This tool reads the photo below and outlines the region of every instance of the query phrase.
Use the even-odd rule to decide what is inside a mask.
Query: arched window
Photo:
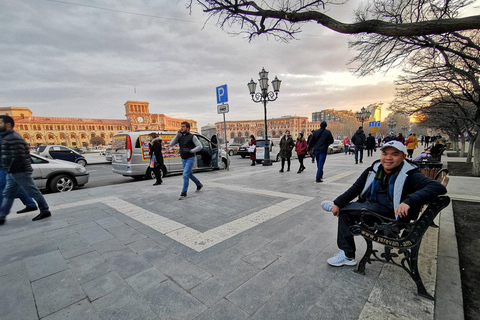
[[[242,137],[242,133],[240,132],[238,132],[238,137],[241,138]]]
[[[235,136],[234,132],[231,132],[230,137],[230,138],[234,138]]]

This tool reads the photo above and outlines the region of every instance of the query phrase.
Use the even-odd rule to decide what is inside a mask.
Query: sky
[[[195,6],[191,15],[186,8],[184,0],[71,0],[63,1],[41,0],[0,0],[1,13],[0,28],[0,107],[29,107],[35,116],[75,117],[109,119],[125,119],[124,103],[129,99],[150,102],[150,112],[197,120],[199,127],[224,120],[222,115],[217,114],[216,87],[227,84],[230,112],[225,115],[227,120],[264,119],[263,104],[252,102],[246,85],[252,77],[258,83],[258,73],[265,67],[272,81],[276,75],[282,82],[278,99],[267,105],[268,118],[292,115],[311,117],[311,113],[329,108],[357,111],[370,103],[383,102],[387,108],[395,93],[395,72],[358,78],[351,74],[348,62],[356,53],[348,50],[348,36],[335,33],[313,23],[306,24],[297,39],[285,44],[263,36],[250,41],[240,36],[233,37],[215,25],[215,20],[207,21],[208,16]],[[346,22],[353,22],[353,12],[359,1],[329,11],[333,17]]]

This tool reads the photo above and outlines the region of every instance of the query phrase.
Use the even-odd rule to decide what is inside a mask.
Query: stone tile
[[[281,257],[277,255],[268,251],[261,249],[260,249],[243,258],[242,259],[242,260],[251,264],[261,269],[263,269]]]
[[[272,241],[271,239],[265,238],[257,235],[253,235],[251,236],[246,238],[240,241],[239,243],[232,247],[232,249],[234,249],[244,254],[245,255],[247,255],[257,250]]]
[[[143,258],[151,264],[154,265],[157,263],[162,263],[165,257],[166,257],[172,254],[171,251],[166,249],[167,248],[159,247],[152,247],[143,251],[139,253]]]
[[[143,301],[131,288],[125,287],[96,300],[92,304],[102,320],[155,320],[157,317],[148,304]]]
[[[71,270],[66,270],[41,279],[32,283],[32,287],[34,294],[39,316],[44,317],[83,299],[86,298],[85,294],[75,279]]]
[[[147,238],[134,242],[130,243],[129,242],[128,246],[130,249],[137,253],[139,253],[148,249],[156,247],[159,247],[159,244],[151,239]]]
[[[122,253],[114,256],[107,259],[108,264],[124,279],[128,278],[143,271],[152,267],[153,266],[140,256],[132,252],[127,253]]]
[[[129,226],[125,225],[117,227],[109,228],[108,227],[108,232],[114,235],[114,236],[125,244],[127,244],[141,240],[146,238],[146,236]]]
[[[7,275],[0,277],[0,319],[5,320],[9,319],[16,320],[25,320],[38,319],[37,312],[31,286],[26,273],[22,272],[15,273],[10,273]]]
[[[91,305],[89,301],[85,299],[78,302],[68,307],[54,313],[42,319],[43,320],[100,320],[94,309]]]
[[[205,259],[201,262],[197,264],[200,268],[212,274],[218,273],[232,265],[238,262],[244,255],[236,250],[232,249],[227,249],[210,257]]]
[[[75,278],[80,284],[92,280],[105,274],[111,271],[110,267],[104,259],[96,252],[92,252],[69,259],[68,264],[72,270],[75,276]]]
[[[94,249],[80,234],[76,233],[71,233],[67,234],[63,234],[52,239],[57,245],[64,258],[67,259],[89,252],[94,251]]]
[[[95,222],[105,229],[113,228],[118,227],[125,226],[125,223],[124,223],[120,220],[114,217],[105,217],[107,218],[97,219],[96,218]]]
[[[0,266],[6,265],[18,261],[31,257],[50,252],[58,250],[57,245],[53,242],[49,240],[43,239],[35,243],[23,245],[19,245],[13,244],[8,248],[4,251],[0,252]]]
[[[87,295],[90,301],[93,301],[108,294],[121,288],[127,285],[123,279],[115,272],[111,272],[95,279],[82,284],[81,286]]]
[[[133,276],[126,279],[126,281],[135,291],[139,293],[145,290],[151,289],[155,287],[160,283],[168,279],[165,275],[155,268],[150,268]]]
[[[64,258],[58,250],[54,251],[29,258],[25,259],[26,265],[28,272],[30,280],[34,281],[61,271],[68,269],[68,266]]]
[[[115,237],[103,228],[97,225],[91,227],[78,230],[78,233],[91,245],[107,240],[112,239]]]
[[[233,320],[242,320],[247,319],[249,315],[245,312],[230,302],[224,299],[223,299],[210,308],[195,319],[196,320],[222,320],[226,319]]]
[[[97,243],[92,245],[92,246],[98,253],[104,257],[104,258],[113,256],[119,253],[123,253],[129,250],[127,249],[130,249],[119,240],[115,238],[113,239],[112,239]]]
[[[292,249],[290,248],[292,248],[306,239],[306,237],[305,236],[289,233],[287,233],[263,247],[263,249],[271,252],[281,256],[281,255],[286,253]]]
[[[146,301],[148,301],[153,311],[162,319],[180,319],[184,320],[193,319],[208,308],[170,280],[163,282],[156,287],[155,288],[144,291],[142,295]]]
[[[10,264],[6,265],[0,267],[0,277],[14,273],[27,273],[27,270],[26,265],[24,260],[20,261],[17,261]]]

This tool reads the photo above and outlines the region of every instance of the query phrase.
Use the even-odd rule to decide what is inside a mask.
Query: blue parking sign
[[[217,104],[220,104],[228,102],[228,98],[227,85],[225,84],[226,85],[219,86],[216,88]]]

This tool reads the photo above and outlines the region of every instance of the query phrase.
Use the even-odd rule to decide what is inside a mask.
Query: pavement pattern
[[[161,186],[153,187],[150,181],[73,191],[69,193],[45,195],[52,209],[52,218],[34,222],[30,220],[36,213],[20,215],[12,213],[0,231],[0,320],[63,319],[291,319],[378,319],[401,318],[434,319],[436,306],[433,302],[417,296],[415,284],[403,270],[378,263],[368,264],[365,276],[355,274],[352,267],[333,268],[327,265],[326,260],[338,251],[336,244],[336,218],[320,209],[320,201],[331,200],[348,188],[371,162],[379,156],[378,151],[373,158],[365,158],[363,164],[355,165],[352,155],[336,154],[327,157],[324,183],[315,183],[315,167],[307,159],[304,173],[288,172],[278,173],[279,165],[250,167],[249,159],[235,159],[229,171],[201,172],[197,176],[205,186],[198,194],[191,183],[187,200],[178,201],[182,182],[182,176],[167,176]],[[436,291],[438,231],[430,230],[422,247],[420,271],[430,294]],[[361,258],[365,249],[363,239],[357,238],[357,259]],[[14,210],[22,208],[17,202]]]

